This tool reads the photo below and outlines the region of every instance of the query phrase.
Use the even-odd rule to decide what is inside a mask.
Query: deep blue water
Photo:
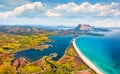
[[[57,53],[57,57],[53,58],[53,60],[57,60],[63,56],[67,47],[69,46],[71,41],[73,38],[73,36],[71,35],[68,35],[64,36],[49,36],[49,39],[54,40],[51,42],[46,42],[46,44],[48,44],[53,45],[48,47],[48,48],[41,51],[42,50],[31,49],[25,50],[18,52],[15,54],[15,58],[23,57],[31,61],[35,61],[38,60],[44,56],[47,56],[53,53]]]
[[[94,64],[105,74],[120,74],[120,31],[113,31],[115,32],[106,33],[105,36],[86,36],[88,35],[81,36],[75,40],[76,45],[83,54]]]

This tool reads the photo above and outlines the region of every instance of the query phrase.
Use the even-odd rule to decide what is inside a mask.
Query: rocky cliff
[[[91,30],[91,26],[87,24],[79,24],[75,29],[75,30],[80,31],[86,31]]]
[[[110,30],[106,28],[99,28],[92,26],[91,26],[88,24],[79,24],[75,29],[75,31],[90,31],[99,32],[100,31],[105,32],[109,32]]]

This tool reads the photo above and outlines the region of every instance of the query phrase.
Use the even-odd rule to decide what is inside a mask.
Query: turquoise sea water
[[[105,74],[120,74],[120,31],[116,31],[114,32],[106,33],[105,36],[86,36],[88,35],[81,36],[75,40],[76,45],[83,54],[95,65]]]

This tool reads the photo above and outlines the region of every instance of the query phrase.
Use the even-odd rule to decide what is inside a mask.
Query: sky
[[[69,26],[76,26],[79,24],[90,24],[91,26],[102,27],[120,27],[120,0],[0,0],[0,25],[42,25],[49,26],[47,25],[54,26],[62,25]]]

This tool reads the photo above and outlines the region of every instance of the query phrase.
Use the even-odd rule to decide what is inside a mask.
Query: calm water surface
[[[57,53],[57,57],[55,58],[53,58],[53,60],[57,60],[63,56],[67,47],[69,46],[71,41],[73,38],[73,36],[72,35],[69,35],[65,36],[51,36],[48,38],[54,41],[50,42],[46,42],[46,44],[50,44],[51,46],[48,47],[48,48],[41,51],[41,50],[30,49],[18,52],[15,54],[15,58],[23,57],[26,58],[31,61],[35,61],[38,60],[44,56],[47,56],[53,53]]]
[[[76,45],[89,60],[94,64],[102,71],[105,73],[103,74],[120,74],[120,30],[116,30],[116,32],[114,29],[114,31],[107,33],[105,33],[105,36],[81,36],[75,40]]]

